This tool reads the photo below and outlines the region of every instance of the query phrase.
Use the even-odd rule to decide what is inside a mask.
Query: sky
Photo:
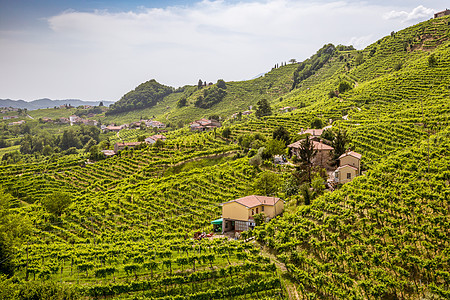
[[[447,1],[435,0],[410,0],[370,1],[342,0],[317,1],[293,0],[244,0],[238,1],[216,0],[190,1],[186,0],[148,1],[132,0],[128,1],[46,0],[0,0],[0,98],[29,101],[42,98],[61,99],[104,100],[118,101],[123,95],[143,82],[154,79],[163,84],[173,86],[196,85],[199,79],[210,82],[247,80],[270,70],[276,63],[287,62],[293,58],[299,61],[307,59],[326,43],[352,45],[359,50],[389,34],[433,17],[434,12],[446,9]]]

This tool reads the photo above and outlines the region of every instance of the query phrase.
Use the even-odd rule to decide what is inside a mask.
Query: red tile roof
[[[326,144],[312,140],[314,147],[315,150],[334,150],[334,148]],[[300,140],[296,142],[289,145],[287,146],[290,148],[300,148],[300,143],[304,140]]]
[[[136,146],[142,143],[140,142],[128,142],[126,143],[117,143],[118,146]]]
[[[307,130],[303,130],[299,133],[302,134],[311,134],[313,136],[318,136],[322,135],[322,134],[324,130],[322,129],[305,129]]]
[[[350,152],[347,152],[341,155],[339,158],[340,159],[344,157],[350,155],[348,156],[352,156],[360,160],[362,156],[362,155],[353,151],[348,151]]]
[[[344,168],[345,167],[349,167],[355,170],[359,170],[355,167],[347,164],[342,166],[341,166],[336,169],[336,171],[337,171]]]
[[[227,202],[221,204],[236,202],[249,208],[250,208],[261,205],[273,206],[274,205],[281,199],[276,197],[259,196],[255,195],[252,195],[244,197]]]

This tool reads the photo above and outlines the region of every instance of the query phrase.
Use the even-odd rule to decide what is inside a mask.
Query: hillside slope
[[[223,122],[231,131],[230,141],[221,137],[221,131],[193,133],[186,128],[169,132],[168,139],[163,145],[124,151],[113,158],[89,164],[82,155],[56,159],[49,158],[38,163],[11,165],[0,167],[0,182],[6,191],[14,196],[13,210],[15,214],[28,217],[33,233],[25,243],[15,248],[16,279],[6,282],[3,297],[13,298],[24,293],[55,292],[60,298],[103,297],[172,299],[253,298],[284,298],[288,296],[282,282],[287,279],[279,274],[285,269],[302,299],[444,299],[449,297],[450,185],[450,98],[450,35],[447,17],[421,23],[384,38],[361,51],[343,49],[330,56],[317,70],[293,86],[297,63],[278,68],[261,77],[250,81],[226,83],[226,96],[219,102],[206,109],[195,107],[195,102],[207,87],[185,87],[166,96],[152,107],[106,117],[105,122],[135,121],[140,117],[154,116],[160,120],[183,123],[212,114],[224,116],[246,109],[264,96],[270,100],[274,114],[263,118],[249,117]],[[255,180],[264,168],[250,167],[248,157],[241,153],[236,143],[240,135],[259,133],[270,137],[275,128],[283,125],[294,137],[301,128],[309,127],[314,118],[348,132],[352,149],[363,154],[363,163],[366,173],[334,192],[326,193],[306,207],[284,197],[293,210],[251,232],[266,250],[275,254],[283,267],[277,271],[258,244],[224,239],[192,240],[195,232],[212,230],[211,221],[220,217],[219,204],[252,193]],[[42,201],[48,194],[59,190],[70,191],[73,203],[62,215],[54,215],[43,208]],[[288,176],[292,169],[268,165],[267,169]],[[299,107],[294,111],[283,113],[278,109],[285,106]],[[337,93],[342,82],[347,82],[351,89]],[[188,105],[181,107],[177,104],[184,96]],[[194,167],[180,168],[184,163]]]

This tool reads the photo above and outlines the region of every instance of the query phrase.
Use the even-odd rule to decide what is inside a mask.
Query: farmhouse
[[[259,196],[255,195],[252,195],[226,202],[221,204],[222,208],[222,232],[234,230],[239,232],[254,228],[255,224],[253,217],[255,214],[264,213],[269,220],[282,213],[284,208],[284,202],[282,199],[275,197]]]
[[[70,117],[69,115],[69,120],[71,125],[81,122],[81,118],[75,115],[71,115]]]
[[[160,140],[164,142],[166,139],[166,137],[162,135],[152,135],[154,136],[147,137],[145,140],[145,142],[149,144],[153,144],[158,140]]]
[[[10,120],[11,119],[18,118],[18,116],[3,116],[3,120]]]
[[[448,9],[445,10],[434,14],[434,18],[437,18],[442,17],[448,15],[450,15],[450,10]]]
[[[60,117],[59,120],[60,123],[66,124],[70,122],[70,120],[68,118],[64,117]]]
[[[301,135],[305,134],[309,134],[313,137],[320,137],[322,134],[324,130],[325,129],[308,129],[304,130],[303,127],[300,132],[297,134]]]
[[[163,123],[158,121],[156,121],[150,120],[152,121],[147,121],[146,124],[148,127],[160,128],[164,128],[167,126]]]
[[[8,126],[10,126],[21,125],[25,123],[25,120],[20,120],[22,121],[13,122],[8,124]]]
[[[109,131],[118,132],[121,130],[125,127],[124,125],[118,126],[108,125],[110,126],[105,127],[104,130],[106,132],[111,132]]]
[[[101,151],[104,155],[106,157],[111,157],[115,155],[116,154],[114,150],[101,150]]]
[[[211,129],[220,127],[221,125],[218,121],[214,120],[208,120],[204,118],[197,121],[192,122],[190,123],[190,127],[191,131],[202,131],[211,130]]]
[[[362,155],[353,151],[349,151],[339,156],[339,163],[340,167],[336,169],[335,174],[335,178],[334,180],[336,183],[343,184],[352,180],[357,176],[360,175],[360,162]]]
[[[141,144],[141,142],[129,142],[127,143],[116,143],[114,146],[114,152],[117,153],[117,152],[122,150],[126,148],[133,148]]]
[[[316,155],[311,162],[315,165],[323,167],[327,169],[328,169],[332,168],[330,164],[333,153],[334,148],[324,143],[313,140],[310,141],[314,144],[314,149],[318,151]],[[289,145],[288,146],[288,147],[293,155],[299,156],[300,152],[300,145],[303,140],[300,140],[296,142]]]

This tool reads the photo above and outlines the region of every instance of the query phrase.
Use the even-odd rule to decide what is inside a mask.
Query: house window
[[[264,206],[262,206],[261,209],[262,212],[264,212]]]
[[[347,179],[351,179],[351,173],[347,173]]]
[[[258,208],[256,208],[256,212],[258,215]]]
[[[252,208],[252,215],[254,215],[254,210]]]

